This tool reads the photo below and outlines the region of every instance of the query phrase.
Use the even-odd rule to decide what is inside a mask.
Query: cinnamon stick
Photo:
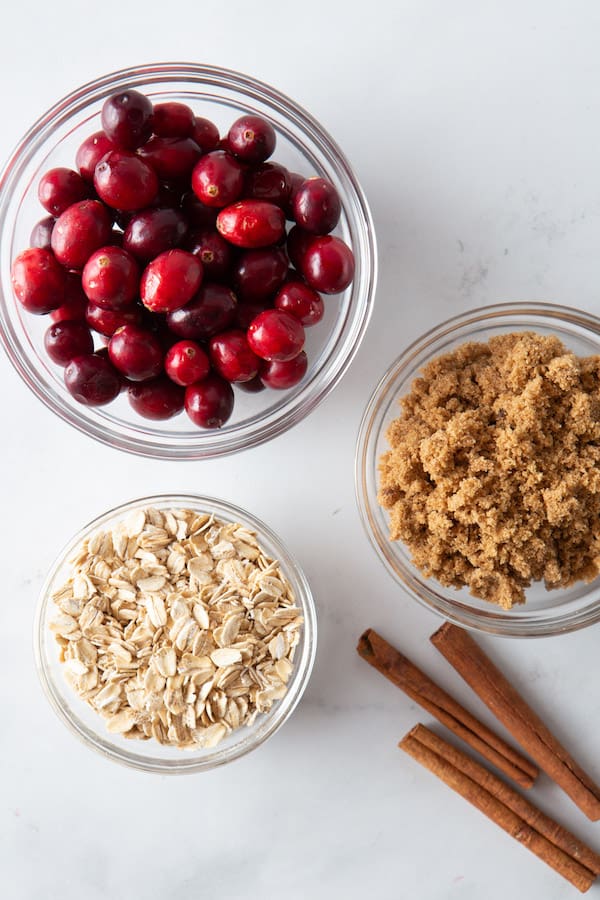
[[[393,647],[373,629],[368,629],[359,640],[357,648],[359,655],[390,680],[413,700],[420,705],[506,775],[525,788],[530,788],[538,774],[538,768],[472,715],[453,698],[407,658]]]
[[[597,858],[596,854],[518,795],[518,806],[526,816],[514,811],[506,802],[505,788],[512,794],[516,793],[476,762],[419,724],[400,741],[399,747],[443,781],[582,892],[588,891],[598,874],[582,861],[582,855],[597,868]],[[575,847],[580,858],[575,857],[561,845],[565,840],[568,845]],[[547,834],[560,840],[561,844],[554,843]]]
[[[579,765],[465,630],[446,622],[440,629],[431,636],[431,641],[513,736],[520,745],[538,764],[571,798],[592,821],[600,820],[600,789]]]

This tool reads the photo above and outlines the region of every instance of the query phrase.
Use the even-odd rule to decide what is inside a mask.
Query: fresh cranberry
[[[181,209],[186,218],[191,229],[214,229],[218,212],[217,208],[207,206],[200,201],[192,191],[184,194],[181,201]]]
[[[285,218],[281,209],[274,204],[255,200],[244,200],[227,207],[221,211],[217,217],[217,228],[224,238],[235,245],[246,249],[260,248],[275,244],[285,235]]]
[[[273,203],[284,208],[289,198],[291,187],[290,172],[278,163],[263,163],[248,172],[245,179],[244,190],[244,197]]]
[[[285,252],[280,247],[245,251],[240,255],[233,272],[233,282],[238,297],[243,301],[261,301],[272,297],[284,282],[288,268],[288,261]]]
[[[188,340],[182,340],[172,345],[165,355],[164,366],[167,375],[177,384],[185,387],[206,377],[210,370],[210,361],[204,350],[195,342]]]
[[[192,136],[195,126],[195,117],[191,108],[180,102],[171,101],[153,105],[152,127],[154,134],[163,137],[185,138]]]
[[[45,349],[52,361],[59,365],[65,366],[75,357],[93,352],[94,345],[92,336],[89,329],[83,321],[63,321],[52,324],[45,333],[44,340]]]
[[[159,178],[167,180],[188,178],[191,172],[201,155],[200,147],[190,138],[168,137],[153,137],[137,151],[137,155],[146,161],[155,171]]]
[[[192,422],[200,427],[213,429],[219,428],[230,418],[234,404],[234,395],[230,383],[216,374],[210,373],[206,378],[186,388],[185,393],[185,409]]]
[[[355,267],[353,254],[350,248],[340,239],[334,236],[328,235],[314,238],[308,245],[303,254],[300,267],[302,274],[310,286],[316,290],[328,294],[339,293],[348,287],[354,276]]]
[[[123,249],[115,246],[107,246],[98,250],[89,258],[84,267],[82,275],[82,286],[90,302],[102,308],[117,310],[132,304],[138,294],[140,275],[139,267],[133,257]]]
[[[165,376],[160,376],[142,384],[133,384],[128,387],[128,396],[131,407],[141,416],[152,420],[163,420],[171,418],[181,412],[184,406],[184,390]]]
[[[266,301],[248,301],[238,303],[236,308],[235,315],[234,324],[239,328],[246,331],[254,319],[269,306]]]
[[[261,362],[260,358],[251,350],[244,331],[235,329],[217,334],[211,340],[209,346],[210,358],[214,368],[222,377],[231,382],[243,382],[248,381],[255,377],[258,373]]]
[[[70,321],[85,321],[85,315],[88,302],[87,298],[82,288],[80,275],[76,272],[68,272],[67,276],[64,297],[61,305],[50,313],[50,317],[53,322]]]
[[[103,131],[99,131],[86,138],[77,151],[76,156],[76,164],[82,178],[89,182],[93,182],[94,174],[96,166],[105,155],[110,151],[115,149],[115,145],[108,139]]]
[[[40,220],[34,227],[30,236],[30,247],[36,248],[51,249],[51,237],[55,222],[54,216],[49,216]]]
[[[313,177],[304,181],[294,193],[293,206],[293,213],[296,223],[306,231],[315,234],[322,235],[331,232],[338,223],[341,213],[341,202],[337,191],[333,185],[324,178]]]
[[[286,312],[274,309],[268,309],[258,315],[249,326],[247,334],[249,344],[252,350],[263,359],[270,360],[286,361],[292,359],[299,354],[303,347],[305,337],[303,327],[295,317]]]
[[[203,156],[193,169],[191,182],[193,191],[197,198],[205,205],[211,207],[223,208],[234,202],[241,194],[244,184],[244,172],[242,166],[227,152],[217,150]]]
[[[172,332],[180,337],[195,340],[205,340],[230,326],[234,318],[237,305],[236,295],[226,286],[218,283],[205,282],[194,298],[185,306],[167,315],[167,323]]]
[[[177,210],[168,208],[156,208],[144,210],[133,215],[126,226],[123,239],[123,248],[142,261],[147,262],[164,252],[180,245],[184,239],[187,232],[187,227],[185,216]]]
[[[63,302],[66,288],[67,274],[55,257],[51,250],[40,248],[29,248],[17,256],[12,265],[11,274],[13,289],[18,300],[27,311],[36,314],[44,314],[58,308]]]
[[[71,205],[87,198],[89,194],[89,187],[78,173],[68,168],[62,167],[57,167],[46,172],[40,180],[38,187],[38,197],[41,204],[48,213],[57,217]]]
[[[117,147],[127,150],[133,150],[140,146],[148,140],[152,132],[152,104],[146,96],[134,90],[130,90],[108,97],[102,108],[101,119],[103,129],[106,135]]]
[[[286,248],[290,260],[297,270],[301,270],[301,266],[304,255],[308,246],[313,239],[312,235],[295,225],[290,230],[287,236],[287,241]]]
[[[61,264],[71,269],[82,269],[88,259],[94,251],[107,244],[112,230],[111,216],[103,204],[95,200],[86,200],[72,205],[57,219],[52,234],[52,250]]]
[[[142,381],[159,375],[162,370],[163,358],[163,352],[159,339],[150,331],[135,325],[125,325],[118,329],[111,338],[108,345],[109,356],[112,363],[117,369],[133,381]]]
[[[304,176],[297,173],[289,173],[289,177],[290,189],[288,199],[285,208],[286,218],[292,221],[294,220],[293,205],[296,193],[299,188],[304,182],[306,180]]]
[[[219,142],[219,132],[216,126],[209,120],[205,118],[196,116],[195,119],[194,128],[191,136],[201,149],[203,153],[207,153],[217,149]]]
[[[113,149],[97,165],[94,177],[94,186],[99,197],[111,208],[127,211],[140,209],[151,205],[158,192],[159,184],[157,176],[153,168],[137,155],[127,151]]]
[[[324,307],[323,300],[317,292],[301,281],[290,281],[285,283],[278,292],[274,301],[275,308],[289,313],[299,320],[303,326],[307,327],[317,324],[324,316]]]
[[[116,398],[121,391],[121,379],[118,373],[107,358],[103,355],[97,354],[87,354],[76,357],[69,362],[64,371],[64,379],[66,387],[73,397],[80,403],[91,406],[97,406],[107,404]]]
[[[306,354],[303,350],[297,356],[290,360],[286,361],[272,360],[263,362],[260,371],[259,376],[265,386],[274,389],[288,389],[300,382],[306,373],[308,364]]]
[[[187,304],[199,289],[203,275],[202,263],[195,255],[179,249],[172,249],[157,256],[144,270],[140,283],[140,296],[145,307],[153,312],[167,313],[179,309]]]
[[[137,306],[119,310],[104,309],[91,303],[87,305],[85,313],[85,318],[88,324],[93,330],[106,337],[110,337],[120,328],[126,325],[140,325],[142,321],[142,314],[141,309]]]
[[[276,141],[276,136],[273,127],[261,117],[253,115],[244,115],[235,121],[229,130],[227,137],[228,146],[231,152],[244,162],[252,164],[262,163],[274,152]]]
[[[265,386],[262,381],[259,374],[253,378],[248,381],[244,382],[238,382],[237,387],[247,393],[251,393],[252,394],[261,392],[265,390]]]
[[[186,248],[201,260],[206,278],[216,282],[227,278],[234,259],[234,251],[232,247],[217,231],[209,229],[192,232],[186,243]]]

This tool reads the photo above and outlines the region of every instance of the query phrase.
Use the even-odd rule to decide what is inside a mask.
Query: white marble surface
[[[361,411],[384,366],[425,328],[456,312],[494,301],[539,297],[600,312],[600,11],[594,2],[532,0],[371,3],[228,3],[128,4],[111,0],[92,6],[61,0],[45,5],[24,1],[4,9],[0,49],[4,82],[0,155],[5,158],[23,131],[47,106],[75,86],[101,73],[138,62],[180,58],[215,63],[247,71],[289,93],[324,123],[346,150],[371,201],[380,245],[381,274],[375,315],[358,357],[341,386],[307,421],[277,441],[233,458],[199,464],[167,464],[126,457],[90,441],[50,416],[0,355],[4,427],[2,441],[3,575],[0,608],[0,869],[5,900],[249,900],[253,898],[418,900],[533,898],[555,900],[575,894],[573,889],[396,749],[396,741],[418,719],[429,720],[357,658],[355,640],[367,624],[381,629],[475,709],[478,704],[427,643],[439,621],[407,599],[380,566],[360,527],[353,493],[353,449]],[[31,647],[32,616],[42,577],[60,546],[80,524],[114,503],[145,493],[180,489],[214,493],[251,508],[279,531],[303,563],[316,595],[321,629],[317,662],[306,696],[291,721],[258,753],[214,773],[175,779],[138,774],[109,763],[75,742],[49,708],[37,682]],[[600,695],[596,628],[559,638],[520,642],[481,640],[599,780]],[[600,848],[600,831],[543,777],[535,793],[541,805]]]

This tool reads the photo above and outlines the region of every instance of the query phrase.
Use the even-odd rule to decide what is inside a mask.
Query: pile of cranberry
[[[342,206],[334,186],[321,177],[304,178],[269,160],[277,142],[273,127],[261,117],[247,114],[235,121],[224,139],[210,120],[195,116],[190,107],[174,101],[154,105],[141,93],[131,90],[107,98],[102,110],[102,130],[87,138],[76,153],[77,171],[56,167],[40,178],[39,200],[49,215],[33,228],[30,247],[13,260],[12,281],[16,297],[28,312],[50,315],[52,322],[43,339],[50,359],[64,368],[65,385],[76,401],[93,406],[109,403],[125,388],[132,408],[148,419],[167,419],[185,409],[195,425],[217,429],[229,419],[234,405],[233,383],[248,391],[289,388],[300,382],[307,370],[304,329],[322,320],[324,309],[321,296],[347,289],[355,273],[352,250],[331,233],[339,221]],[[94,331],[108,344],[94,351]]]

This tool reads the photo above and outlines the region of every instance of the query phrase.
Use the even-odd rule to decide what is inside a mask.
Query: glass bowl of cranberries
[[[34,654],[42,687],[57,716],[84,745],[125,766],[160,774],[182,774],[208,770],[240,758],[269,740],[293,714],[308,684],[316,652],[317,620],[311,589],[299,565],[278,536],[254,515],[223,500],[190,494],[165,494],[132,500],[106,512],[84,526],[58,555],[41,590],[34,627]]]
[[[120,71],[87,84],[57,103],[28,131],[10,159],[0,180],[1,254],[0,335],[12,363],[35,394],[65,421],[106,444],[147,457],[197,459],[235,452],[270,439],[300,421],[329,393],[345,372],[360,344],[371,312],[376,276],[376,252],[373,227],[365,197],[343,153],[310,114],[272,88],[233,71],[191,64],[161,64]]]

